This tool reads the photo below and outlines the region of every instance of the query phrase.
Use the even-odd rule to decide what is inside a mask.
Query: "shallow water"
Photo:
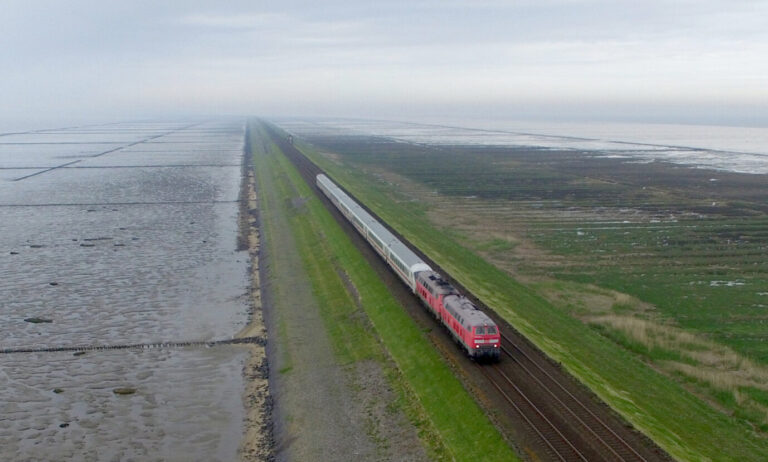
[[[242,121],[209,123],[186,128],[187,124],[120,124],[0,137],[0,349],[40,348],[189,341],[231,338],[247,321],[247,253],[236,251],[239,184],[244,131]],[[0,460],[233,460],[243,431],[242,378],[245,351],[231,345],[208,348],[179,348],[91,352],[80,357],[67,353],[0,353]],[[114,396],[113,387],[137,387],[136,395]],[[52,322],[35,324],[24,320],[35,316]],[[67,167],[45,170],[72,161]]]
[[[300,135],[358,134],[388,137],[403,142],[432,145],[503,146],[556,150],[584,151],[585,155],[612,157],[644,162],[661,161],[696,167],[752,174],[768,174],[768,128],[697,126],[650,124],[536,124],[521,122],[489,121],[449,122],[456,126],[434,125],[402,122],[351,120],[297,120],[284,120],[279,124],[284,128]]]

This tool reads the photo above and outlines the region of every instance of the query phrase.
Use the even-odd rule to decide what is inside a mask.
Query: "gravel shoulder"
[[[245,434],[238,450],[242,461],[260,461],[273,459],[274,442],[272,428],[271,410],[272,400],[268,382],[269,368],[265,346],[257,344],[250,344],[244,347],[249,348],[249,356],[244,365],[243,373],[245,381],[244,404],[246,410],[245,423]],[[266,338],[267,332],[263,315],[261,298],[260,237],[257,214],[258,210],[258,200],[256,192],[255,175],[246,161],[241,194],[240,227],[240,248],[248,250],[250,261],[251,286],[250,291],[251,310],[249,323],[237,334],[237,338],[257,337]]]

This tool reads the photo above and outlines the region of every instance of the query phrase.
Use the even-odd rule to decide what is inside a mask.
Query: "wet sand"
[[[0,349],[38,348],[218,340],[235,336],[248,322],[250,284],[247,253],[237,251],[239,195],[244,129],[242,121],[192,123],[118,124],[5,136],[0,143]],[[248,346],[219,346],[208,348],[177,347],[146,350],[93,351],[83,355],[43,352],[0,354],[0,460],[234,460],[237,456],[246,417],[242,400],[244,368],[249,357]],[[137,390],[131,395],[117,395],[112,391],[123,386]],[[33,323],[24,320],[36,317],[51,322]]]

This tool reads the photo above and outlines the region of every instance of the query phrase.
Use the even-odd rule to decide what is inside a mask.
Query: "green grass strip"
[[[384,220],[434,260],[489,306],[506,319],[551,357],[555,359],[636,427],[655,441],[676,459],[696,461],[708,460],[763,461],[768,457],[768,441],[745,423],[717,411],[670,379],[654,370],[632,354],[552,305],[537,294],[459,243],[451,234],[431,226],[422,205],[398,196],[391,187],[366,175],[359,169],[324,157],[308,145],[300,145],[301,150],[325,169],[330,176],[353,193]]]
[[[407,384],[441,441],[437,446],[445,447],[445,453],[436,456],[456,460],[518,460],[513,451],[459,381],[425,335],[405,312],[324,206],[314,195],[287,158],[280,156],[255,156],[256,170],[261,182],[265,175],[270,175],[278,190],[261,192],[268,205],[282,204],[291,211],[290,221],[301,252],[332,341],[340,362],[353,362],[364,359],[376,359],[379,354],[366,331],[366,324],[356,316],[357,304],[346,288],[338,271],[343,271],[359,294],[359,302],[380,340],[406,380]],[[307,200],[298,208],[289,203],[297,197]],[[273,143],[270,150],[278,151]]]

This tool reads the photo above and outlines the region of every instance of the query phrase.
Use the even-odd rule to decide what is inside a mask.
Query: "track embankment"
[[[430,460],[421,437],[425,428],[410,421],[399,383],[378,339],[371,331],[364,316],[351,279],[345,279],[344,263],[333,261],[322,243],[324,235],[321,231],[329,221],[318,222],[313,211],[322,211],[322,204],[306,204],[307,189],[288,161],[273,145],[260,127],[251,128],[254,166],[258,187],[263,251],[261,256],[263,313],[268,332],[269,383],[274,397],[272,412],[275,444],[274,457],[276,461],[307,460]]]
[[[367,243],[315,186],[315,176],[323,171],[306,157],[276,128],[265,123],[266,129],[273,141],[293,163],[389,288],[454,368],[463,381],[509,441],[534,460],[631,461],[667,461],[671,458],[650,440],[638,432],[581,384],[550,359],[504,320],[452,278],[437,264],[413,246],[362,203],[363,207],[436,270],[445,276],[463,293],[475,302],[479,308],[490,315],[505,334],[502,343],[504,355],[498,364],[479,365],[465,356],[453,343],[446,331],[427,313],[418,300],[395,276]]]

